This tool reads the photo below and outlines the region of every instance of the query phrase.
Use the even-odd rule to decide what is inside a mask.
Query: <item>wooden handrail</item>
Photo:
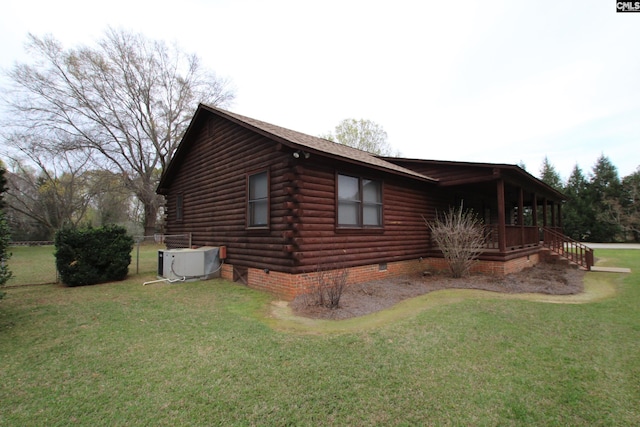
[[[543,233],[543,246],[548,248],[559,255],[589,270],[590,270],[594,263],[593,249],[549,227],[542,227]]]
[[[505,234],[505,241],[507,249],[521,248],[534,246],[538,246],[540,242],[539,227],[527,226],[522,227],[520,226],[507,225],[504,230]],[[485,246],[491,249],[499,249],[498,227],[495,223],[491,225],[485,226],[486,241]]]

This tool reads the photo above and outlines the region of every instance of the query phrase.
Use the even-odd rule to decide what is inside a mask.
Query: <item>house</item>
[[[476,266],[477,271],[500,274],[518,271],[540,261],[545,241],[553,241],[556,246],[564,245],[565,240],[559,232],[563,195],[515,165],[441,161],[380,157],[323,139],[201,104],[198,108],[179,146],[161,178],[157,191],[166,197],[166,227],[169,234],[191,233],[194,246],[226,246],[226,256],[221,276],[290,299],[310,289],[320,269],[349,269],[349,283],[354,283],[446,267],[439,250],[433,244],[424,220],[434,220],[437,214],[461,203],[479,213],[490,229],[487,247]]]

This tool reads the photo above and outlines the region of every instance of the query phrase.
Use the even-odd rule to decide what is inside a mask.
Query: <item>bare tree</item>
[[[431,232],[431,237],[438,245],[449,265],[453,277],[458,278],[467,275],[475,261],[483,251],[486,239],[482,224],[473,211],[463,209],[462,204],[459,208],[451,208],[433,222],[425,221]]]
[[[92,195],[92,199],[90,205],[90,211],[89,220],[97,226],[103,226],[111,224],[117,224],[121,225],[128,224],[132,217],[132,213],[134,206],[131,202],[133,198],[131,192],[125,187],[124,179],[121,174],[114,173],[106,170],[92,170],[87,173],[89,179],[88,180]],[[139,230],[137,234],[141,234]]]
[[[43,37],[29,36],[28,51],[35,60],[32,64],[16,64],[8,73],[12,86],[5,99],[10,112],[8,125],[40,138],[59,150],[88,149],[97,154],[93,157],[103,168],[118,172],[127,178],[127,185],[144,206],[145,233],[151,233],[155,229],[160,200],[155,192],[158,178],[177,147],[198,102],[221,106],[228,104],[235,97],[228,82],[203,68],[197,56],[184,53],[176,45],[169,47],[164,42],[148,40],[144,36],[121,30],[109,29],[95,47],[80,46],[74,49],[66,49],[52,36]]]
[[[367,120],[345,119],[336,126],[334,131],[320,136],[329,140],[374,154],[384,156],[389,156],[393,155],[393,151],[387,140],[387,134],[383,127],[374,122]]]
[[[85,219],[85,215],[94,194],[87,168],[91,161],[91,156],[87,151],[67,150],[58,151],[26,135],[16,135],[8,139],[16,149],[16,153],[10,157],[12,170],[8,177],[8,188],[6,198],[9,209],[22,214],[49,231],[49,237],[63,225],[77,225]]]

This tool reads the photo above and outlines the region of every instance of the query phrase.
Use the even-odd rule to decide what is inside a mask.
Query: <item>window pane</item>
[[[358,178],[351,177],[342,175],[338,175],[338,198],[341,200],[349,200],[358,201],[360,200],[359,187],[359,182]]]
[[[363,205],[363,224],[366,226],[382,226],[382,212],[381,205]]]
[[[359,226],[359,213],[360,203],[356,202],[344,201],[340,201],[338,207],[338,224],[344,226]]]
[[[363,180],[363,200],[366,204],[367,202],[371,203],[381,203],[380,183],[376,181],[367,180]]]
[[[176,196],[176,220],[182,220],[183,218],[183,195],[180,194]]]
[[[262,173],[250,176],[249,181],[249,199],[252,200],[264,198],[267,198],[267,172]]]
[[[249,226],[262,226],[267,225],[268,211],[268,205],[266,200],[260,200],[262,201],[251,202],[249,206],[249,213],[250,217]]]

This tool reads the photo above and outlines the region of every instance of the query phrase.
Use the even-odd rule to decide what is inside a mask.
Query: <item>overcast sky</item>
[[[522,164],[536,176],[546,155],[565,180],[576,163],[587,174],[602,153],[618,167],[621,178],[640,167],[640,13],[615,13],[615,0],[457,1],[374,1],[324,0],[320,1],[114,0],[107,2],[32,0],[3,2],[0,18],[0,67],[8,68],[16,61],[28,61],[23,48],[29,32],[39,36],[51,33],[67,47],[94,43],[108,26],[141,32],[150,38],[176,42],[186,51],[196,53],[211,70],[232,80],[238,97],[229,110],[316,136],[330,131],[345,118],[373,120],[387,130],[389,142],[403,157]]]

